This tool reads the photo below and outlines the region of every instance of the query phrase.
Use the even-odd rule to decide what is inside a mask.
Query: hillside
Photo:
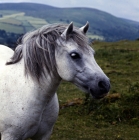
[[[89,37],[92,38],[96,37],[97,38],[104,39],[107,41],[114,41],[124,39],[135,40],[133,39],[139,38],[139,22],[136,22],[116,17],[110,14],[96,9],[86,8],[58,8],[46,5],[29,3],[7,3],[3,4],[0,4],[0,16],[1,14],[0,23],[0,29],[4,29],[5,30],[9,28],[9,32],[21,33],[25,33],[25,32],[39,27],[43,25],[43,24],[60,22],[69,23],[73,21],[75,25],[79,27],[83,25],[88,21],[90,22]],[[3,21],[2,22],[4,15],[8,17]],[[17,29],[11,27],[9,26],[13,26],[17,28]]]
[[[23,32],[23,34],[30,30],[32,30],[40,27],[46,24],[48,23],[43,19],[37,18],[36,18],[29,16],[25,16],[25,13],[23,12],[17,13],[19,12],[13,11],[11,11],[16,13],[13,13],[12,15],[10,11],[2,11],[1,9],[1,14],[3,15],[0,19],[0,28],[1,30],[5,30],[6,32],[10,32],[18,34],[22,34]]]

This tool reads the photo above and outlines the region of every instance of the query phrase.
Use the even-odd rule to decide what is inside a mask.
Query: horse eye
[[[80,59],[81,58],[79,54],[75,52],[74,52],[70,54],[71,58],[74,59]]]

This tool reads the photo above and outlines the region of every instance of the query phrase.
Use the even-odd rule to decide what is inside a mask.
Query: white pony
[[[89,92],[94,98],[101,98],[105,96],[109,91],[110,87],[110,83],[108,78],[97,64],[94,58],[94,51],[88,44],[87,39],[85,35],[87,31],[89,26],[88,21],[87,24],[81,28],[73,27],[73,23],[66,25],[59,24],[47,25],[37,30],[27,33],[22,39],[20,43],[17,47],[14,52],[9,48],[5,46],[0,45],[0,126],[1,140],[24,140],[30,138],[34,140],[48,140],[52,131],[54,123],[57,119],[59,108],[58,100],[57,96],[56,91],[62,79],[73,83],[85,92]]]

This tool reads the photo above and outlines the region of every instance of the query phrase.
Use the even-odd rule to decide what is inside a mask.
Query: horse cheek
[[[75,75],[74,67],[73,66],[71,62],[67,60],[63,59],[57,63],[58,68],[57,69],[59,75],[63,80],[71,82],[69,81],[72,81]]]

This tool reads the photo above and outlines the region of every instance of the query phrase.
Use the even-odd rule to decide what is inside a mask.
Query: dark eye
[[[80,59],[81,58],[79,54],[75,52],[72,52],[70,55],[72,59]]]

